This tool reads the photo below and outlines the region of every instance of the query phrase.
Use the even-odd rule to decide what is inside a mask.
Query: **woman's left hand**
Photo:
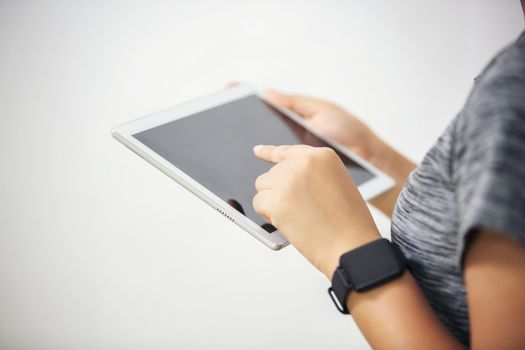
[[[346,252],[380,237],[378,230],[364,201],[353,182],[345,166],[335,151],[327,147],[313,147],[305,145],[288,145],[284,146],[256,146],[253,151],[257,157],[276,164],[267,172],[258,177],[255,184],[257,193],[253,199],[254,209],[281,232],[310,262],[331,280],[339,261],[339,257]]]

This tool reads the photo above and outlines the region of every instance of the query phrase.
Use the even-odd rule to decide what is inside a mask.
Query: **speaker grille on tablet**
[[[219,213],[220,211],[220,213],[231,221],[234,222],[234,219],[220,209],[218,208],[216,208]]]

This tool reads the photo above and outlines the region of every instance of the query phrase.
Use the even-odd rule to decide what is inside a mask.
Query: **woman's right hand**
[[[268,90],[265,96],[269,101],[291,110],[300,116],[304,118],[306,124],[311,127],[322,135],[348,148],[363,158],[373,163],[375,154],[381,151],[378,149],[382,143],[367,125],[354,116],[338,106],[330,102],[323,100],[301,95],[290,95],[277,92],[273,90]],[[381,164],[373,164],[377,167]]]

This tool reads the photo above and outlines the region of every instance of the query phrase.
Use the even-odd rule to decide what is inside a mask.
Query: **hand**
[[[340,158],[331,148],[322,147],[318,148],[305,145],[294,145],[290,146],[255,146],[254,151],[257,157],[276,164],[267,172],[258,177],[255,184],[257,193],[253,199],[254,210],[281,231],[286,237],[310,262],[330,279],[338,264],[339,258],[342,254],[357,247],[380,237],[379,233],[367,207]]]
[[[281,105],[295,112],[304,118],[306,123],[322,135],[332,139],[346,147],[371,163],[379,169],[391,176],[396,182],[395,187],[388,191],[370,200],[370,202],[388,216],[391,216],[399,194],[410,172],[414,170],[416,165],[376,136],[365,124],[355,117],[339,107],[329,102],[299,95],[286,95],[269,90],[266,95],[267,99],[276,104]]]
[[[373,162],[374,154],[380,151],[381,142],[368,126],[351,114],[334,104],[324,100],[298,95],[288,95],[277,92],[273,90],[267,90],[265,97],[272,102],[287,108],[293,111],[305,119],[306,124],[310,126],[322,135],[331,139],[348,148],[363,158]]]

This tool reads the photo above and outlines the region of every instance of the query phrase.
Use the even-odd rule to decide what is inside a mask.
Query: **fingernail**
[[[264,149],[264,145],[257,145],[253,147],[253,149],[254,153],[255,153],[259,152],[263,147]]]

